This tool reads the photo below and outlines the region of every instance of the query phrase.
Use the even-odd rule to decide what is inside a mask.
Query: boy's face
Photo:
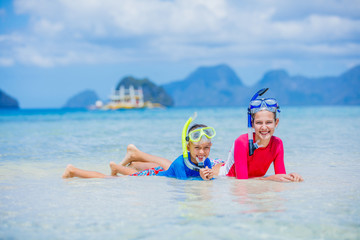
[[[189,142],[187,146],[188,151],[190,151],[191,161],[196,164],[197,164],[196,158],[198,158],[199,161],[203,161],[208,157],[210,153],[210,149],[212,145],[211,141],[201,141],[196,143],[189,141]]]

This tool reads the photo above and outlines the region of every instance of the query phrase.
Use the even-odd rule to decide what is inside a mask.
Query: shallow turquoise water
[[[197,121],[216,127],[217,135],[212,148],[211,157],[225,158],[233,141],[238,135],[247,131],[245,108],[178,109],[104,112],[42,110],[0,111],[0,239],[195,239],[360,239],[360,148],[358,142],[360,131],[360,107],[290,107],[282,109],[280,124],[275,134],[283,139],[285,150],[285,163],[288,172],[299,172],[306,180],[302,183],[282,183],[224,178],[209,182],[197,181],[186,181],[157,177],[127,177],[112,179],[78,179],[62,180],[61,176],[67,164],[71,163],[80,168],[109,173],[108,162],[122,160],[128,143],[134,143],[142,150],[174,160],[181,152],[180,135],[183,124],[194,111],[198,112]]]

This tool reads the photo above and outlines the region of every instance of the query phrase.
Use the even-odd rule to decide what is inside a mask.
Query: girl
[[[258,93],[257,93],[250,103],[249,110],[250,120],[255,133],[243,134],[236,139],[229,154],[228,159],[224,165],[215,167],[219,170],[216,175],[235,177],[239,179],[245,179],[264,176],[272,163],[274,164],[275,175],[263,178],[266,180],[283,181],[287,182],[292,181],[296,182],[303,181],[303,179],[299,174],[295,173],[286,174],[284,162],[284,155],[283,144],[280,138],[273,136],[275,129],[279,123],[278,113],[279,113],[279,106],[276,99],[271,98],[261,99],[257,99]],[[254,136],[256,144],[253,145],[252,139]],[[261,95],[267,91],[267,89],[262,89],[263,93]]]

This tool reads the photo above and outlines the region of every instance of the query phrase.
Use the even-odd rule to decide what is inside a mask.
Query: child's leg
[[[136,146],[132,144],[129,144],[127,148],[127,152],[125,157],[120,164],[120,165],[125,166],[133,162],[147,162],[154,163],[161,166],[162,167],[166,170],[169,168],[172,162],[170,160],[160,157],[148,154],[148,153],[143,152],[136,148]]]
[[[126,167],[119,164],[119,165],[114,162],[110,162],[111,174],[112,176],[116,176],[118,172],[119,173],[125,175],[130,175],[135,173],[138,172],[138,171],[132,168]]]
[[[142,171],[148,169],[158,167],[159,165],[155,163],[149,162],[132,162],[127,166],[134,169],[138,171]]]
[[[101,173],[93,171],[90,171],[79,169],[70,164],[66,167],[64,174],[63,173],[62,178],[70,178],[74,177],[85,178],[103,178],[107,177],[107,176]]]

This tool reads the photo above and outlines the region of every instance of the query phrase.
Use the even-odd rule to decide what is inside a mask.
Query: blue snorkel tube
[[[252,156],[255,150],[256,149],[258,148],[257,144],[254,144],[253,135],[252,121],[250,105],[249,104],[248,111],[248,133],[249,151],[249,156]],[[259,96],[261,96],[270,88],[264,88],[255,93],[251,99],[250,102],[254,100]]]

